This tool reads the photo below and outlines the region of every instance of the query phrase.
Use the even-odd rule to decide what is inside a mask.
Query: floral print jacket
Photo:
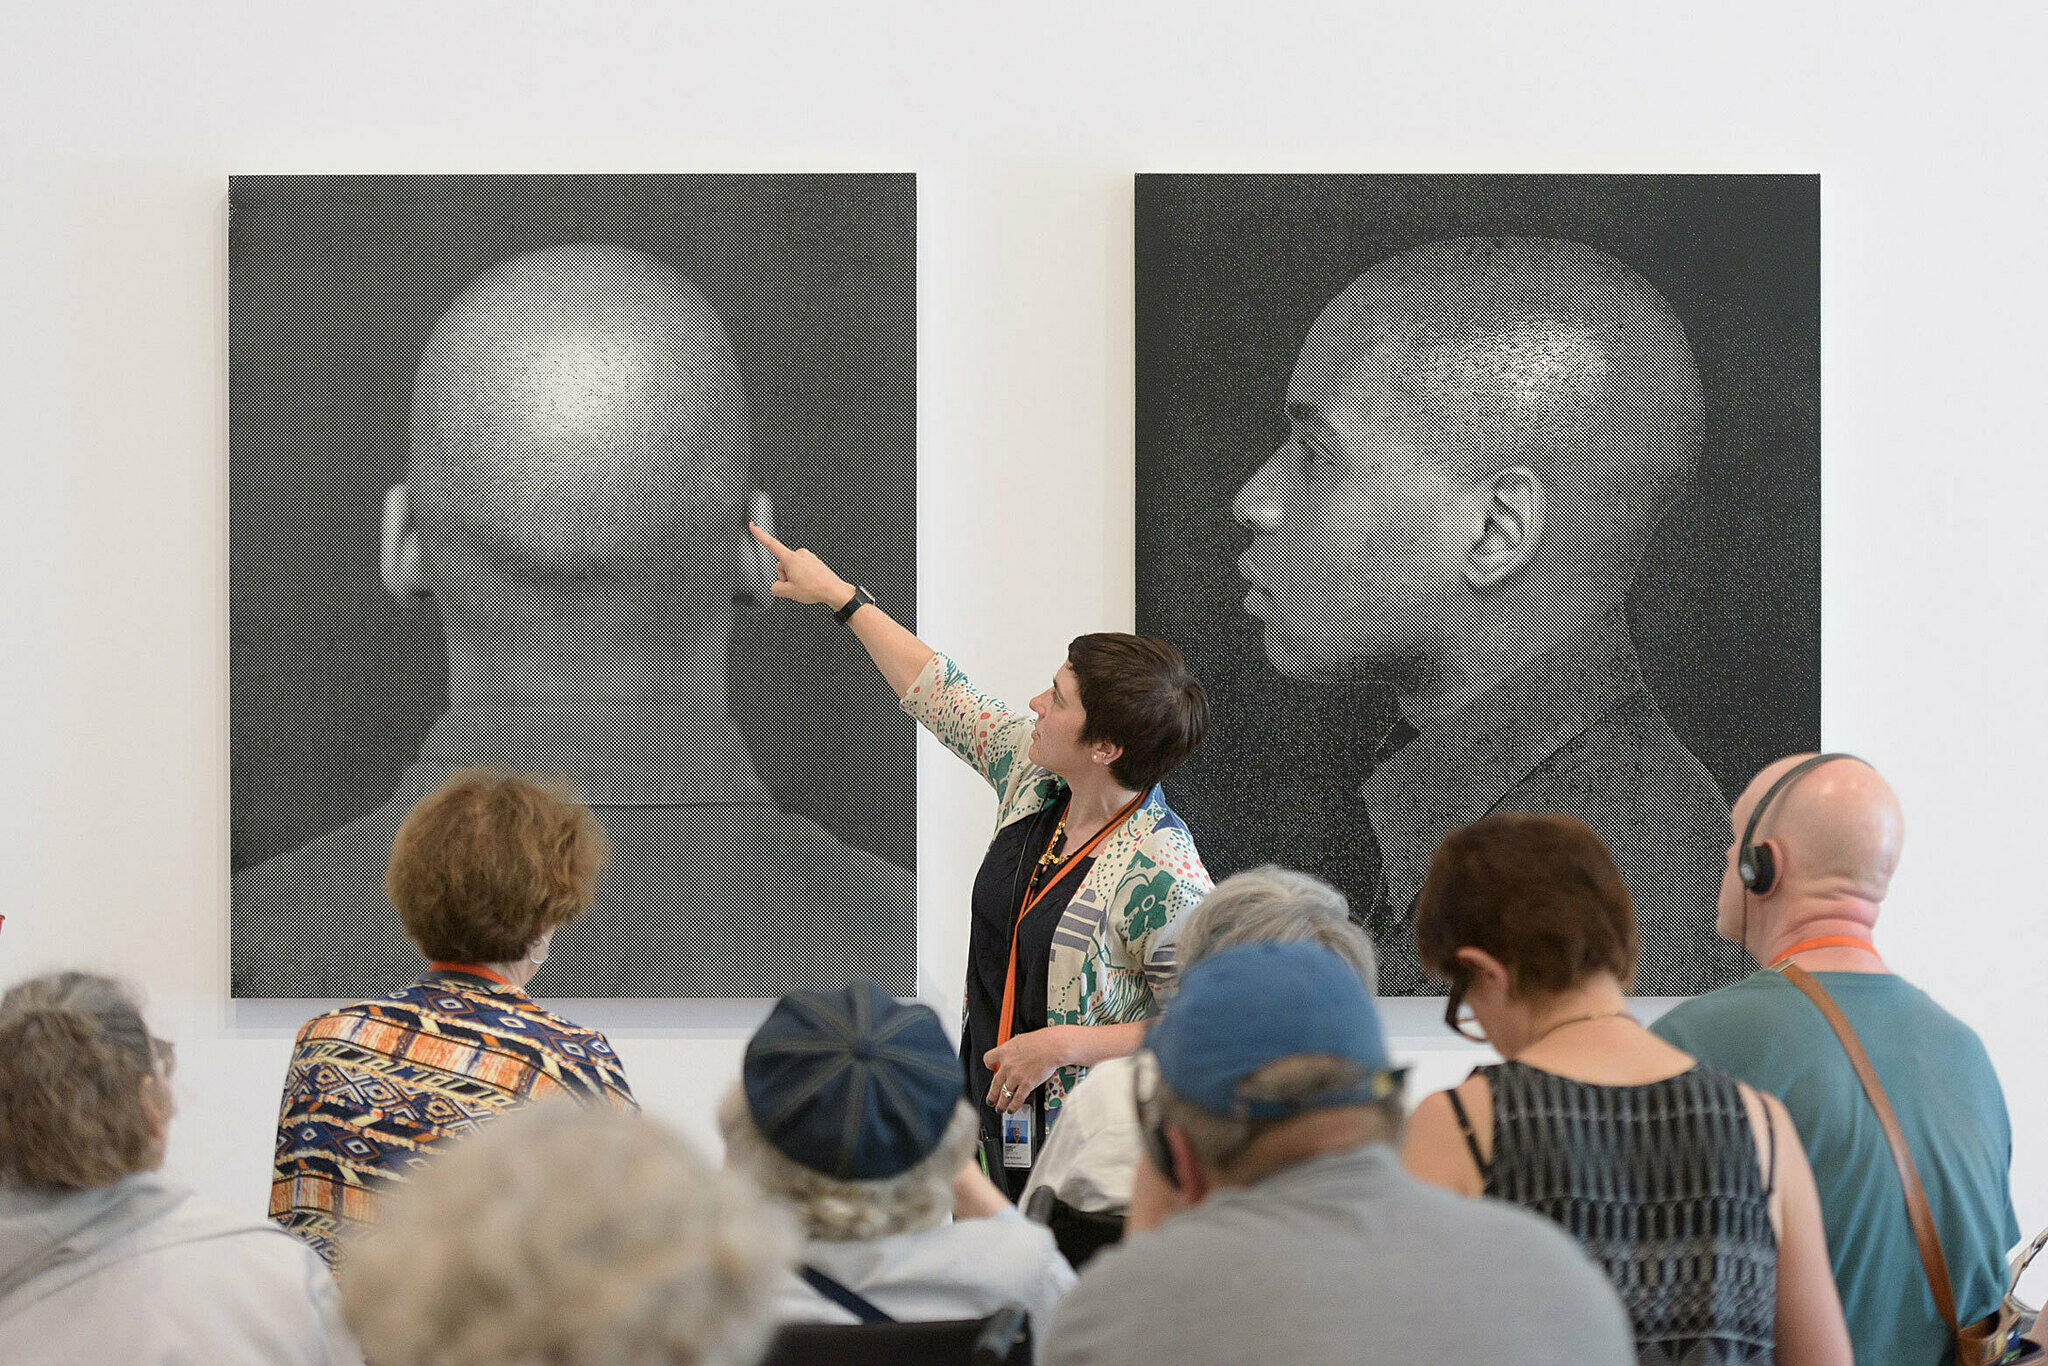
[[[1055,929],[1048,971],[1047,1021],[1052,1024],[1109,1025],[1144,1019],[1156,1013],[1155,992],[1172,983],[1175,964],[1168,926],[1213,888],[1187,828],[1154,785],[1141,807],[1098,848],[1094,861]],[[950,658],[936,653],[902,700],[901,707],[989,781],[999,797],[996,830],[1058,801],[1067,787],[1063,780],[1025,759],[1035,718],[977,690]],[[1046,1105],[1053,1110],[1086,1070],[1064,1066],[1048,1083]]]

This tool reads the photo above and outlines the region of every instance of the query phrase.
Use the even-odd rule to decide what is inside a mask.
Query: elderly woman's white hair
[[[1329,883],[1305,873],[1269,864],[1242,871],[1220,882],[1178,925],[1176,947],[1180,970],[1224,949],[1242,944],[1309,942],[1328,948],[1353,968],[1370,994],[1377,991],[1376,959],[1370,937],[1349,919],[1349,904],[1344,895]]]
[[[668,1128],[639,1115],[550,1103],[493,1122],[392,1192],[378,1225],[351,1250],[340,1273],[344,1307],[367,1359],[386,1366],[745,1366],[757,1360],[773,1328],[773,1298],[796,1253],[789,1220],[744,1182],[713,1167]]]
[[[772,1146],[753,1119],[743,1089],[735,1087],[726,1097],[718,1113],[729,1167],[742,1173],[793,1210],[808,1236],[825,1241],[858,1241],[937,1227],[954,1207],[954,1182],[972,1155],[979,1133],[974,1108],[963,1098],[935,1149],[915,1165],[894,1176],[870,1180],[835,1179],[798,1163]]]

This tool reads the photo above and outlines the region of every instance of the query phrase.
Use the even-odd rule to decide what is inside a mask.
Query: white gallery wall
[[[2006,1086],[2017,1132],[2014,1183],[2022,1226],[2048,1224],[2048,1088],[2040,1043],[2048,925],[2041,908],[2039,779],[2044,769],[2041,424],[2048,288],[2036,239],[2047,213],[2037,7],[1834,8],[1798,3],[1693,6],[1112,3],[798,5],[89,3],[9,7],[0,110],[0,452],[6,468],[6,576],[0,582],[0,982],[61,965],[115,971],[144,985],[158,1029],[179,1041],[182,1115],[170,1158],[177,1173],[248,1209],[264,1202],[279,1081],[302,1006],[227,1001],[226,184],[231,173],[913,170],[919,174],[921,633],[1018,702],[1041,689],[1072,634],[1131,625],[1133,593],[1131,174],[1136,171],[1817,171],[1824,177],[1824,741],[1875,760],[1903,793],[1908,850],[1879,939],[1887,958],[1983,1034]],[[610,1033],[646,1106],[712,1142],[710,1114],[763,1007],[733,1002],[591,1002],[559,1008]],[[958,1016],[970,885],[993,808],[973,774],[920,739],[921,978],[944,1019]],[[1471,1062],[1421,1001],[1391,1011],[1398,1046],[1438,1085]],[[893,550],[848,524],[807,538],[849,577]]]

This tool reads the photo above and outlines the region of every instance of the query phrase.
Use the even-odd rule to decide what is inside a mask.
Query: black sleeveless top
[[[1663,1081],[1627,1087],[1582,1083],[1516,1062],[1475,1069],[1489,1085],[1493,1111],[1493,1158],[1483,1162],[1462,1105],[1451,1091],[1453,1109],[1484,1180],[1484,1193],[1548,1216],[1574,1236],[1612,1280],[1633,1323],[1639,1366],[1766,1366],[1774,1360],[1777,1240],[1769,1215],[1770,1187],[1760,1173],[1757,1143],[1737,1081],[1702,1065]],[[1775,1126],[1764,1135],[1770,1170],[1775,1170]]]

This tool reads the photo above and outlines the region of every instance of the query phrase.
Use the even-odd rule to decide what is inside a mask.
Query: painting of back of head
[[[1494,810],[1561,811],[1582,817],[1606,839],[1633,900],[1638,928],[1635,993],[1689,996],[1739,973],[1740,953],[1716,931],[1730,835],[1728,801],[1765,762],[1819,744],[1819,195],[1815,176],[1171,175],[1139,177],[1137,185],[1137,628],[1176,640],[1215,699],[1216,725],[1173,793],[1217,875],[1269,860],[1304,867],[1338,884],[1376,940],[1384,995],[1440,994],[1414,948],[1414,903],[1443,835]]]
[[[871,687],[859,642],[828,615],[771,599],[773,568],[746,531],[750,519],[802,538],[878,547],[859,574],[899,620],[915,620],[915,179],[907,175],[240,176],[230,189],[231,982],[235,997],[335,997],[386,994],[427,970],[386,893],[385,873],[401,818],[458,771],[479,766],[548,776],[590,804],[609,845],[591,909],[555,932],[531,989],[569,997],[767,997],[867,978],[900,995],[915,990],[913,723]],[[488,912],[493,897],[560,896],[506,877],[452,891]]]

